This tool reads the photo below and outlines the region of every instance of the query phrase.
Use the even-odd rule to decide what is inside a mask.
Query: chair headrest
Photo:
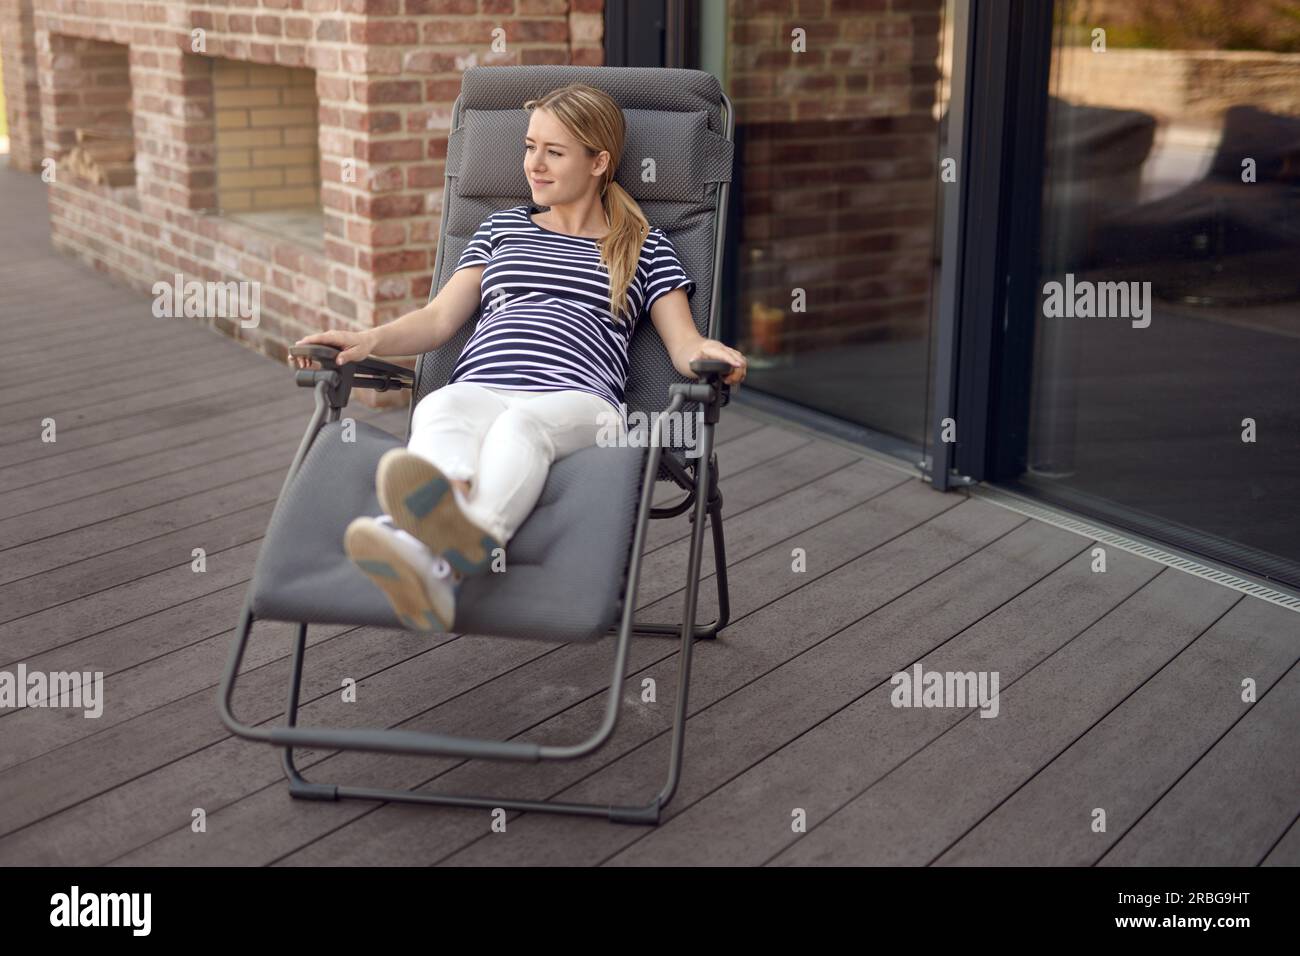
[[[708,129],[708,113],[626,109],[627,134],[615,179],[639,201],[659,200],[687,202],[703,202],[709,182],[717,182],[731,164],[712,160],[722,154],[724,139]],[[529,187],[522,163],[523,145],[530,115],[523,109],[495,111],[469,109],[462,112],[462,125],[449,139],[448,169],[460,172],[458,195],[469,197],[528,195]],[[473,161],[478,157],[499,157],[520,154],[520,163],[510,164]]]
[[[447,175],[456,179],[455,194],[462,197],[527,197],[532,194],[523,169],[522,157],[529,116],[521,103],[571,83],[585,83],[607,92],[623,108],[627,133],[616,179],[637,201],[704,202],[711,183],[730,181],[733,144],[721,134],[720,89],[716,76],[700,70],[554,66],[550,67],[473,67],[463,75],[459,125],[448,134]],[[518,163],[501,163],[501,157],[519,155]]]

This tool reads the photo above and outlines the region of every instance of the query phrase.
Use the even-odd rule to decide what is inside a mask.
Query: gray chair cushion
[[[633,528],[647,454],[645,449],[591,446],[553,463],[537,506],[506,547],[506,571],[468,578],[461,589],[455,632],[556,641],[591,641],[603,637],[618,619],[631,550]],[[324,424],[271,519],[253,574],[253,614],[260,619],[402,628],[382,592],[350,561],[343,548],[343,533],[354,516],[382,514],[373,485],[378,460],[389,448],[405,446],[404,441],[363,422],[355,423],[355,441],[345,442],[340,422]]]

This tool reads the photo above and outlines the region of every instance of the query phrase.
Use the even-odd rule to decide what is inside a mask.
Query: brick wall
[[[31,42],[54,130],[34,132],[15,123],[15,158],[29,142],[56,160],[68,147],[63,100],[71,90],[54,63],[83,41],[117,44],[125,51],[135,145],[136,187],[113,190],[64,175],[54,184],[32,183],[49,191],[53,242],[57,248],[145,292],[180,271],[185,279],[262,282],[260,324],[244,329],[236,318],[208,317],[209,324],[282,362],[288,344],[305,334],[331,327],[365,328],[397,317],[427,302],[435,258],[450,111],[465,69],[474,65],[603,62],[603,0],[17,0],[3,0],[7,70],[11,46],[22,49],[21,3],[31,2]],[[254,125],[251,103],[246,127],[223,126],[239,111],[217,80],[224,60],[250,64],[248,92],[276,85],[263,67],[282,67],[281,95],[314,99],[318,179],[307,183],[303,156],[294,154],[307,126]],[[256,199],[260,187],[309,190],[319,196],[320,242],[253,228],[235,208],[245,191],[253,209],[294,207],[307,191]],[[237,145],[230,133],[283,129],[281,143]],[[244,149],[252,171],[282,170],[280,187],[237,176]],[[404,396],[361,390],[359,401],[405,401]],[[283,102],[271,108],[303,110],[309,103]]]
[[[3,75],[10,144],[9,164],[13,168],[30,172],[39,172],[43,154],[38,73],[32,7],[32,0],[0,0],[0,58],[3,62]]]
[[[48,60],[52,68],[40,72],[40,94],[42,114],[43,155],[58,158],[77,144],[76,132],[78,128],[131,130],[133,123],[133,100],[130,82],[129,47],[119,43],[55,34],[48,36]]]
[[[738,259],[742,280],[738,335],[742,349],[787,352],[883,338],[906,338],[927,335],[936,210],[938,126],[935,110],[942,0],[729,0],[728,89],[737,109],[742,221]],[[792,290],[805,289],[807,312],[792,312]],[[796,28],[804,30],[804,52],[792,50]]]

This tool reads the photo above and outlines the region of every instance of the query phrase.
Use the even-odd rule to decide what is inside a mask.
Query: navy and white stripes
[[[480,317],[449,378],[449,382],[466,381],[497,387],[537,391],[575,389],[599,395],[618,409],[622,402],[629,368],[628,349],[635,326],[647,317],[655,300],[678,287],[693,293],[696,284],[687,275],[668,237],[656,226],[648,232],[627,296],[636,324],[616,324],[609,306],[609,273],[600,262],[596,240],[571,236],[541,228],[530,217],[541,208],[528,204],[499,211],[483,222],[461,256],[456,269],[486,264],[482,279]]]

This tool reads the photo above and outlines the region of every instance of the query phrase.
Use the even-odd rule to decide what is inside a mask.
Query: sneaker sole
[[[503,543],[473,523],[459,507],[449,480],[432,462],[401,448],[387,451],[379,461],[376,478],[376,489],[380,504],[396,526],[416,537],[433,551],[441,554],[461,575],[481,574],[490,567],[494,549],[504,547]]]
[[[352,562],[383,591],[398,618],[406,628],[425,632],[444,633],[451,631],[454,617],[444,619],[427,593],[420,575],[394,546],[390,538],[372,518],[358,518],[348,525],[344,538],[344,548]]]

